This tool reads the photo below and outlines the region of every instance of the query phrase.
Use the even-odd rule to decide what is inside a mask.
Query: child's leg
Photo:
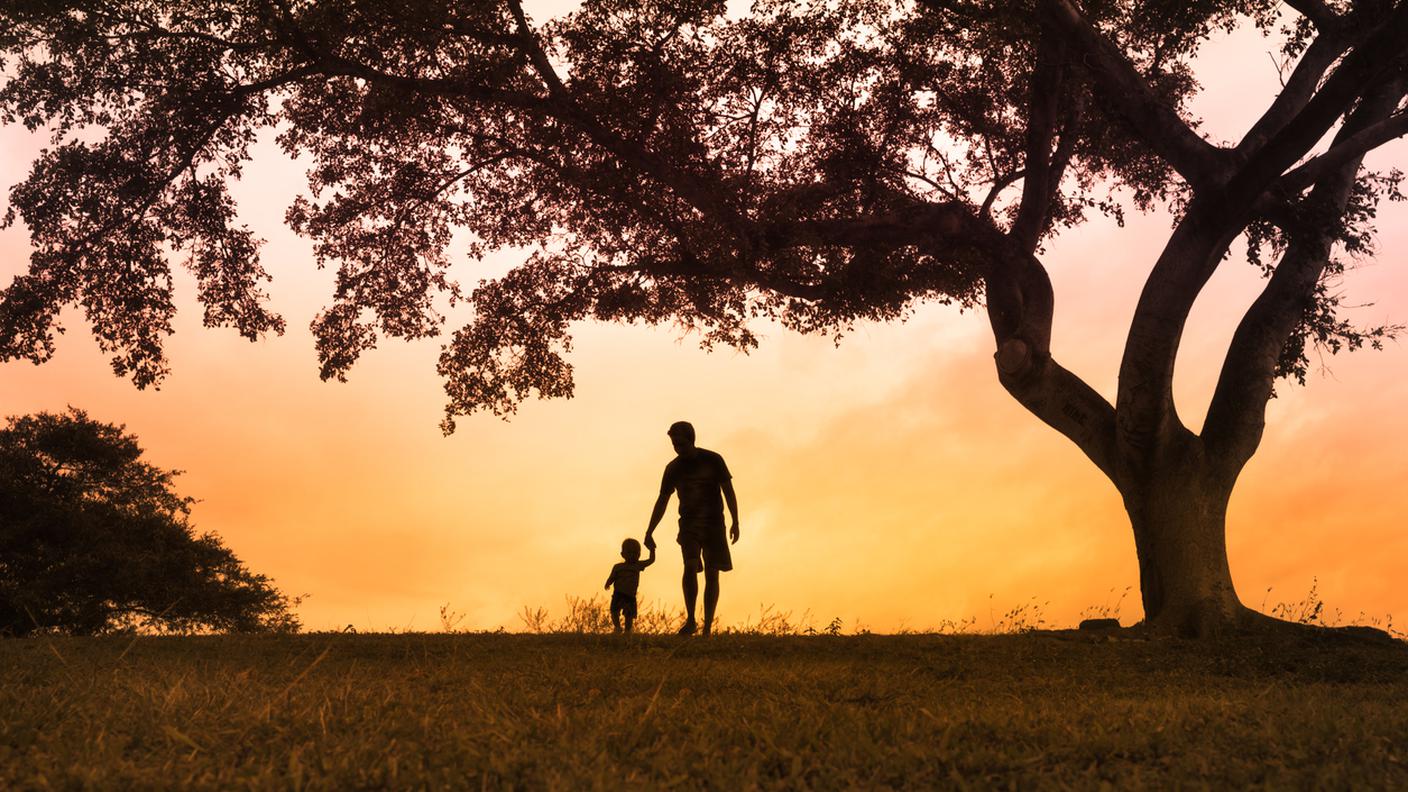
[[[610,610],[611,618],[613,622],[615,632],[622,632],[621,609],[618,605],[613,604]],[[627,630],[629,630],[629,620],[627,623]]]
[[[635,600],[633,596],[632,598],[622,603],[624,622],[624,630],[627,634],[632,632],[634,620],[637,614]]]

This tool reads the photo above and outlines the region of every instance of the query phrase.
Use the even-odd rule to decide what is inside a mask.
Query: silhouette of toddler
[[[655,548],[651,546],[648,559],[640,561],[641,545],[636,539],[628,538],[623,541],[621,551],[623,562],[615,564],[605,584],[605,588],[615,586],[610,603],[610,613],[616,632],[622,632],[623,628],[622,620],[624,616],[624,632],[630,633],[637,614],[636,595],[641,571],[655,562]]]

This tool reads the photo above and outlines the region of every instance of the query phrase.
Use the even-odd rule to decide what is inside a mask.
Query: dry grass
[[[408,787],[571,788],[865,788],[1135,786],[1408,787],[1408,651],[1403,645],[1323,643],[1304,636],[1268,643],[1195,643],[1091,638],[1080,634],[1035,632],[1021,635],[800,636],[722,635],[710,640],[641,636],[471,634],[345,635],[0,640],[0,788],[399,788]]]

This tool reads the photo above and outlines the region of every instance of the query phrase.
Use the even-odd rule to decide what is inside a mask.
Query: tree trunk
[[[1125,487],[1124,499],[1135,537],[1145,624],[1154,630],[1189,637],[1206,637],[1247,627],[1251,612],[1240,603],[1231,579],[1225,541],[1225,518],[1231,487],[1215,480],[1200,463],[1184,461],[1156,466],[1132,486]]]

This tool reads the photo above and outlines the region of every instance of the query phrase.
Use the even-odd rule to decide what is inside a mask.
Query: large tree
[[[1363,171],[1365,153],[1408,131],[1404,109],[1408,0],[1093,0],[757,1],[748,16],[730,17],[720,1],[588,0],[571,16],[536,24],[516,0],[198,0],[10,1],[0,15],[7,82],[0,94],[5,119],[52,132],[53,143],[12,193],[13,210],[31,230],[34,258],[0,302],[0,356],[41,361],[51,356],[60,306],[81,304],[116,370],[144,387],[167,370],[161,347],[173,313],[169,259],[184,250],[210,325],[230,325],[252,339],[283,325],[263,304],[257,240],[239,223],[227,189],[262,129],[309,163],[309,191],[286,216],[338,273],[333,303],[313,320],[324,377],[340,377],[380,336],[433,337],[443,328],[437,300],[465,298],[447,272],[453,231],[470,231],[470,258],[501,248],[528,248],[520,267],[471,291],[472,320],[449,336],[439,363],[448,396],[446,423],[481,408],[504,414],[527,396],[570,396],[569,327],[580,320],[668,322],[701,331],[706,344],[754,345],[753,322],[766,317],[803,332],[839,333],[858,320],[897,320],[921,300],[985,307],[993,329],[997,378],[1018,402],[1074,442],[1122,493],[1134,529],[1147,624],[1193,635],[1264,624],[1237,599],[1225,554],[1225,511],[1235,480],[1261,439],[1265,409],[1279,376],[1304,376],[1307,345],[1355,347],[1384,333],[1347,324],[1326,281],[1370,243],[1376,201],[1396,191],[1397,175]],[[1129,331],[1114,405],[1057,362],[1050,346],[1054,294],[1039,255],[1053,234],[1095,213],[1119,214],[1125,205],[1169,207],[1177,222],[1151,270]],[[1268,279],[1234,335],[1201,434],[1185,428],[1172,399],[1173,365],[1190,306],[1240,236]],[[1191,69],[1198,47],[1218,30],[1253,24],[1279,39],[1287,66],[1283,87],[1240,141],[1208,140],[1183,109],[1200,88]]]
[[[254,632],[293,632],[300,626],[291,601],[264,576],[252,572],[214,534],[196,534],[188,520],[190,499],[174,492],[175,473],[146,463],[138,440],[120,426],[99,422],[72,408],[63,414],[42,413],[10,419],[0,430],[0,635],[29,635],[40,631],[88,635],[135,629],[168,632],[213,631]]]

